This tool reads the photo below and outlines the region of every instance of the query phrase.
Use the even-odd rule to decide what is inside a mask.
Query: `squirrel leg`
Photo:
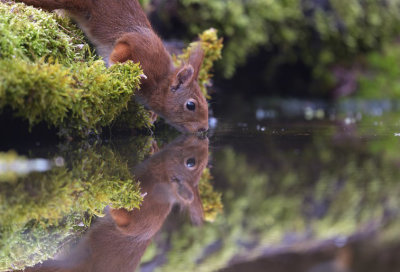
[[[158,152],[159,152],[159,148],[156,140],[153,140],[149,151],[149,155],[152,155]]]
[[[149,112],[149,116],[150,118],[151,124],[155,124],[153,123],[157,120],[158,116],[155,112],[150,110]]]

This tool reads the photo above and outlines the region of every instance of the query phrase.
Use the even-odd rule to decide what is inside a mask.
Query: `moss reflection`
[[[108,204],[114,207],[138,208],[142,200],[139,184],[130,171],[126,160],[108,146],[94,146],[89,148],[79,147],[69,147],[56,155],[66,157],[65,166],[55,168],[45,173],[33,173],[18,179],[0,183],[0,226],[1,269],[20,268],[37,263],[54,255],[65,240],[76,234],[76,231],[83,230],[90,224],[91,218],[95,215],[101,215]],[[138,153],[133,158],[141,159],[149,150],[148,146],[149,138],[130,143],[137,148],[131,150],[131,155]]]
[[[137,137],[129,139],[117,140],[111,145],[95,144],[91,146],[86,143],[60,146],[58,151],[49,157],[65,158],[64,166],[54,167],[49,171],[44,173],[36,172],[20,176],[16,174],[4,176],[0,185],[0,271],[7,271],[11,269],[22,269],[28,266],[32,266],[47,259],[52,258],[63,248],[73,245],[78,238],[87,231],[93,219],[103,216],[104,209],[108,205],[115,209],[122,208],[129,210],[140,209],[142,205],[143,189],[138,180],[132,172],[133,168],[151,154],[158,150],[152,137]],[[198,189],[201,200],[204,204],[204,217],[208,220],[214,220],[221,211],[221,194],[215,192],[210,182],[211,177],[208,168],[201,168],[198,177],[202,174]],[[19,158],[15,152],[7,152],[4,156],[9,161]],[[207,155],[203,160],[203,167],[207,164]],[[190,147],[185,153],[191,155]],[[179,144],[175,143],[175,148],[180,149]],[[144,168],[142,175],[147,176]],[[170,163],[166,158],[165,163]]]

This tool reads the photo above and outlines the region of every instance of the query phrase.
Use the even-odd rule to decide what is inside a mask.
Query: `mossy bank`
[[[55,128],[62,136],[85,137],[93,133],[101,133],[101,128],[112,125],[124,111],[129,113],[129,118],[123,117],[126,127],[141,128],[151,126],[148,115],[144,107],[135,103],[132,98],[139,88],[142,71],[139,64],[129,62],[106,68],[104,62],[96,56],[82,32],[67,18],[60,17],[55,13],[49,13],[23,4],[2,0],[0,6],[0,113],[11,109],[13,117],[28,120],[31,127],[44,122],[50,127]],[[213,56],[220,55],[221,47],[209,49],[220,52],[207,54]],[[217,38],[214,43],[220,42]]]

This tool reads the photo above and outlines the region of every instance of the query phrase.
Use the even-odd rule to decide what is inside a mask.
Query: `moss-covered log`
[[[31,127],[41,122],[45,122],[50,127],[55,127],[61,135],[85,137],[92,133],[99,133],[101,128],[110,125],[124,112],[118,123],[125,127],[132,128],[151,127],[148,112],[132,99],[136,90],[140,89],[140,77],[142,71],[139,65],[130,62],[114,65],[107,70],[103,61],[98,58],[94,53],[82,32],[67,18],[19,3],[1,0],[0,8],[0,113],[6,109],[12,109],[13,115],[28,121]],[[202,34],[203,47],[206,51],[206,60],[200,76],[203,89],[209,85],[210,73],[213,61],[219,57],[222,45],[213,30]],[[184,55],[177,58],[184,59]],[[190,48],[184,52],[190,52]]]
[[[129,63],[115,65],[107,70],[103,61],[96,59],[84,37],[83,33],[66,18],[62,18],[56,14],[42,11],[25,5],[1,1],[0,6],[0,111],[6,107],[12,108],[15,116],[28,120],[31,126],[44,121],[50,126],[58,128],[62,134],[85,137],[91,132],[98,132],[98,128],[109,125],[124,110],[139,86],[142,72],[138,64]],[[137,113],[145,109],[137,108]],[[142,119],[145,114],[138,114]],[[140,120],[139,124],[147,123]]]

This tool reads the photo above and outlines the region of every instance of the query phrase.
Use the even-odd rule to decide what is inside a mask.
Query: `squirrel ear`
[[[172,84],[171,89],[172,91],[176,91],[181,85],[191,81],[190,80],[192,79],[194,72],[193,66],[189,64],[190,65],[185,65],[179,70],[174,79]]]
[[[194,199],[194,193],[190,186],[184,181],[181,180],[177,178],[174,178],[173,181],[173,187],[177,197],[179,201],[186,205],[192,203]]]
[[[204,49],[203,51],[200,41],[197,46],[192,51],[189,58],[189,62],[194,68],[195,74],[194,72],[194,77],[197,81],[201,67],[203,63],[204,57]]]
[[[192,189],[185,183],[181,183],[183,184],[179,184],[177,192],[179,197],[185,202],[188,203],[192,203],[194,198],[194,195]]]
[[[130,52],[130,48],[128,44],[124,42],[118,42],[114,47],[112,52],[111,52],[109,60],[111,66],[112,65],[116,63],[122,63],[128,60],[131,56]]]
[[[189,207],[189,212],[191,220],[194,225],[200,225],[203,223],[204,219],[204,212],[203,207],[200,196],[199,191],[197,185],[196,188],[194,190],[194,197],[192,202]]]
[[[130,223],[130,216],[129,212],[125,209],[124,208],[116,209],[110,208],[109,214],[110,212],[110,214],[117,226],[118,227],[122,229],[127,227]]]

